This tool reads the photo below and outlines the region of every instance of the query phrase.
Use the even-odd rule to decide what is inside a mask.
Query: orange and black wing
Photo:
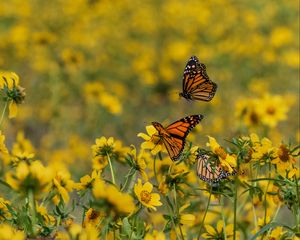
[[[204,181],[210,184],[214,184],[219,182],[220,180],[236,174],[236,170],[231,173],[228,172],[223,170],[220,165],[216,166],[215,166],[209,162],[209,156],[205,154],[201,154],[197,156],[197,165],[196,172],[199,177]]]
[[[206,67],[204,64],[200,63],[197,57],[196,56],[192,56],[189,60],[185,68],[183,76],[183,92],[179,95],[189,100],[196,100],[209,101],[213,98],[215,94],[217,89],[217,85],[209,79],[209,78],[206,72]]]
[[[168,152],[170,156],[173,161],[178,159],[180,156],[184,148],[185,144],[186,138],[191,129],[192,129],[203,119],[203,115],[191,115],[193,116],[188,116],[173,123],[168,126],[165,130],[166,130],[168,134],[167,136],[163,138],[164,143]]]

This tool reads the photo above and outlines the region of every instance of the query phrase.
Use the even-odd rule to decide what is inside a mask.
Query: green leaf
[[[127,217],[125,217],[122,222],[123,222],[122,227],[122,232],[125,233],[126,236],[130,236],[132,231],[131,226]]]

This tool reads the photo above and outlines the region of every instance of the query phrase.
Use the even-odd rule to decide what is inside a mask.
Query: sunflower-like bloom
[[[164,151],[166,151],[164,146],[163,143],[158,135],[158,133],[154,126],[152,125],[148,125],[150,126],[146,126],[146,130],[147,134],[143,133],[140,133],[136,136],[143,138],[145,141],[141,144],[141,148],[144,149],[150,149],[152,154],[155,155],[159,152]]]
[[[201,236],[206,239],[223,239],[224,235],[225,233],[228,240],[232,240],[233,238],[234,233],[233,230],[233,224],[227,224],[224,230],[224,222],[221,220],[219,220],[216,227],[214,227],[210,225],[205,225],[206,233],[202,234]],[[240,234],[237,230],[236,235],[236,239],[240,239]]]
[[[108,213],[109,213],[113,215],[122,215],[132,213],[135,209],[135,207],[133,199],[129,194],[120,192],[114,185],[109,185],[105,184],[102,180],[96,180],[93,186],[93,187],[92,191],[95,198],[95,204],[101,206]]]
[[[93,156],[93,169],[100,170],[106,167],[108,163],[108,157],[112,160],[117,160],[123,162],[124,162],[125,156],[129,149],[128,147],[123,147],[121,141],[115,141],[113,137],[109,137],[108,139],[103,136],[103,137],[96,139],[96,144],[92,146]]]
[[[156,193],[152,193],[153,187],[153,185],[149,182],[147,182],[144,184],[143,185],[141,179],[138,179],[138,183],[134,185],[134,191],[140,203],[147,207],[148,208],[155,210],[156,210],[156,206],[161,206],[162,204],[160,201],[160,195]]]
[[[10,225],[8,224],[0,224],[0,240],[8,240],[12,239],[15,240],[25,240],[25,236],[26,237],[24,232],[16,229]]]
[[[36,198],[40,196],[41,193],[44,193],[49,191],[51,181],[53,177],[53,171],[48,167],[44,167],[40,161],[36,160],[30,164],[26,164],[25,162],[20,162],[18,166],[14,169],[6,173],[6,182],[15,190],[19,192],[27,195],[29,191],[33,192]]]
[[[13,118],[16,117],[17,113],[17,105],[23,103],[26,94],[25,93],[25,89],[19,85],[19,77],[16,73],[12,72],[0,72],[0,92],[4,95],[3,99],[9,104],[9,118]]]
[[[213,153],[214,153],[219,156],[218,157],[221,165],[223,169],[231,173],[233,172],[233,168],[231,167],[236,167],[236,157],[227,153],[226,153],[225,149],[218,144],[215,138],[208,136],[209,140],[209,143],[207,143],[207,146],[211,146],[210,147]]]

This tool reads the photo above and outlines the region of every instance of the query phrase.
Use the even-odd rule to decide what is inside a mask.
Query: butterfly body
[[[195,100],[210,101],[214,96],[216,92],[217,88],[217,84],[216,84],[210,80],[206,72],[206,67],[202,62],[201,64],[196,56],[192,56],[189,60],[185,68],[183,76],[183,87],[182,85],[183,91],[178,95],[188,100]]]
[[[221,180],[228,177],[228,176],[232,176],[236,174],[235,170],[231,173],[223,170],[221,166],[212,164],[209,160],[209,156],[205,154],[199,154],[197,157],[197,165],[196,172],[199,178],[204,181],[210,184],[215,184],[219,182]]]
[[[158,135],[162,141],[166,148],[170,157],[173,161],[177,160],[180,156],[184,148],[185,144],[185,140],[187,136],[191,129],[192,129],[203,119],[203,115],[191,115],[174,122],[165,128],[159,123],[157,122],[152,122],[152,124],[156,129],[158,131]]]

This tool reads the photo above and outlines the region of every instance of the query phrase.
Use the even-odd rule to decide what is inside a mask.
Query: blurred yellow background
[[[15,140],[18,132],[24,131],[26,138],[31,140],[43,159],[48,160],[57,157],[64,159],[66,163],[71,163],[79,159],[87,159],[91,145],[98,136],[112,136],[123,141],[125,145],[136,144],[141,142],[136,133],[145,131],[145,126],[155,121],[167,124],[187,115],[200,113],[206,115],[196,134],[199,144],[206,142],[208,134],[217,137],[222,141],[229,140],[234,136],[255,132],[268,136],[275,141],[299,141],[299,1],[262,0],[246,1],[224,0],[202,1],[181,0],[151,1],[65,0],[40,1],[36,0],[13,0],[2,2],[0,10],[0,70],[15,71],[19,76],[21,84],[26,90],[26,102],[20,106],[17,118],[11,121],[6,120],[2,126],[9,146]],[[182,76],[186,61],[194,54],[206,65],[209,78],[219,85],[215,98],[210,102],[188,102],[178,96],[182,86]],[[255,111],[265,104],[270,117],[257,121]],[[274,111],[281,112],[281,117],[276,118]],[[268,124],[274,120],[275,124]]]

